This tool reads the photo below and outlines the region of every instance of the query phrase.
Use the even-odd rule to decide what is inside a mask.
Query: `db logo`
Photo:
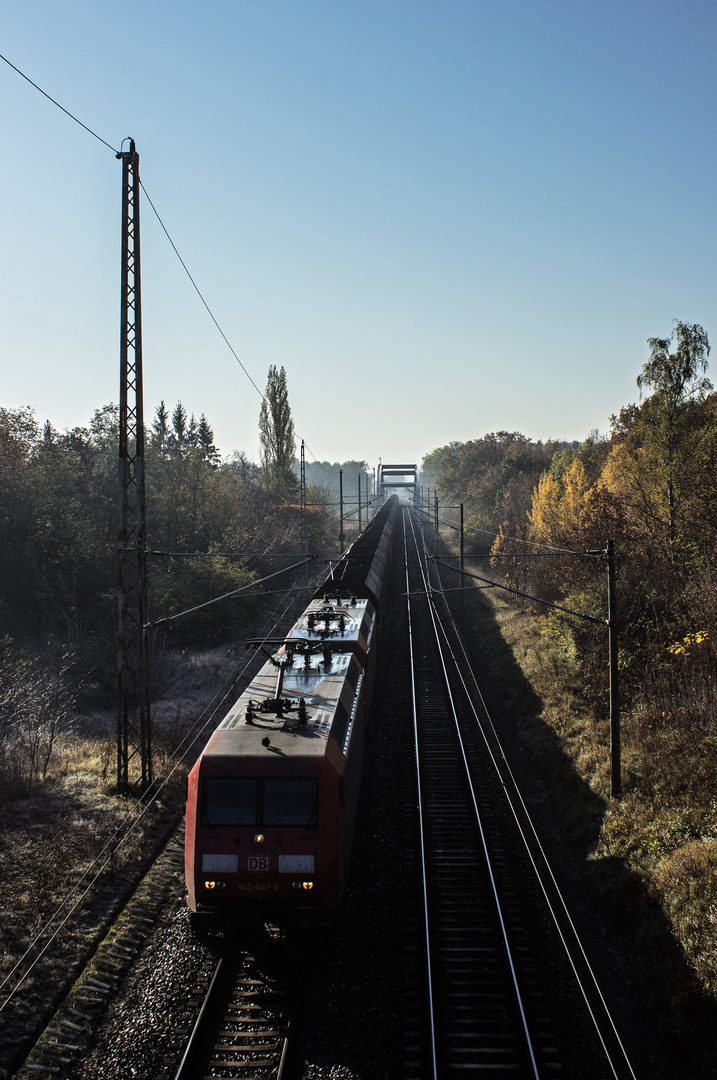
[[[269,856],[249,856],[248,858],[247,867],[249,871],[269,871]]]

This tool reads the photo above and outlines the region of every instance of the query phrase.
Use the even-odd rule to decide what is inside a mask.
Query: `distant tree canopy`
[[[670,337],[648,339],[648,356],[636,382],[642,397],[612,417],[609,437],[593,432],[582,442],[535,441],[516,431],[501,431],[434,449],[423,460],[423,482],[437,488],[444,508],[464,504],[467,542],[478,552],[515,556],[526,550],[598,550],[612,537],[621,557],[620,589],[626,623],[621,648],[627,685],[652,663],[662,672],[665,650],[681,636],[700,631],[701,657],[711,657],[717,682],[717,399],[707,375],[710,344],[702,326],[676,321]],[[110,404],[96,411],[88,425],[60,433],[48,422],[39,425],[31,409],[0,409],[0,634],[71,646],[78,666],[110,685],[114,668],[118,515],[117,470],[118,409]],[[207,417],[196,417],[180,402],[158,405],[147,433],[147,545],[163,554],[150,558],[150,618],[155,619],[233,588],[264,572],[261,562],[244,563],[241,558],[183,559],[183,553],[294,551],[298,533],[295,440],[284,371],[273,366],[261,415],[262,466],[241,455],[222,462]],[[307,463],[308,500],[315,508],[311,534],[322,544],[327,523],[337,516],[339,470],[343,470],[344,511],[350,518],[360,476],[364,501],[372,488],[373,474],[364,460]],[[595,575],[594,563],[546,564],[535,558],[521,566],[521,581],[603,617],[604,581]],[[220,606],[203,624],[209,641],[230,630],[233,605]],[[601,629],[563,631],[588,657],[591,632],[601,642]],[[594,678],[603,677],[602,645],[595,644]],[[185,634],[195,641],[201,635],[190,619]],[[178,622],[175,640],[185,632]]]
[[[439,490],[442,502],[464,503],[467,521],[472,528],[485,532],[486,536],[495,535],[506,520],[526,526],[532,499],[532,492],[543,472],[549,469],[555,453],[565,448],[578,445],[561,442],[534,442],[518,432],[499,431],[465,443],[453,443],[434,451],[423,459],[422,470]]]
[[[493,567],[533,594],[563,601],[569,608],[605,616],[605,590],[601,564],[574,557],[563,562],[555,559],[555,551],[599,551],[612,538],[620,556],[621,660],[626,698],[635,692],[649,699],[655,685],[673,677],[674,665],[669,652],[676,642],[698,635],[701,677],[717,678],[717,397],[707,376],[710,344],[702,326],[676,320],[670,337],[648,339],[649,356],[636,380],[642,397],[612,417],[609,437],[593,432],[583,443],[533,442],[517,432],[498,432],[464,443],[452,443],[429,453],[423,461],[424,477],[439,489],[440,502],[465,504],[468,541],[476,552],[489,549],[503,557]],[[585,687],[604,686],[604,643],[602,630],[555,614],[546,616],[546,624],[579,659]],[[520,559],[523,552],[552,551],[551,559]],[[684,693],[675,687],[675,701]]]
[[[88,426],[59,434],[48,421],[40,428],[31,409],[0,409],[0,624],[0,633],[23,639],[68,641],[87,669],[114,672],[118,523],[117,457],[118,447],[118,408],[109,404],[96,412]],[[253,562],[251,575],[239,559],[182,559],[180,554],[189,552],[295,550],[297,525],[281,518],[275,498],[262,488],[260,469],[241,455],[222,463],[206,416],[197,419],[178,401],[172,411],[161,401],[147,429],[146,472],[147,539],[149,548],[166,553],[149,559],[149,613],[152,620],[231,590],[263,572],[262,562]],[[213,641],[225,633],[236,613],[236,604],[219,605],[202,622]],[[173,626],[174,641],[185,635],[198,641],[204,632],[196,619]]]
[[[373,471],[369,469],[367,461],[347,460],[342,462],[314,461],[306,461],[306,474],[307,484],[315,485],[326,489],[338,499],[341,473],[343,491],[345,499],[355,499],[357,496],[359,476],[361,478],[362,494],[362,500],[366,497],[367,491],[372,490],[373,478]]]
[[[189,451],[198,449],[200,459],[215,466],[220,460],[220,455],[214,444],[214,433],[203,413],[197,423],[194,414],[188,417],[184,406],[180,400],[173,411],[170,425],[168,412],[163,400],[155,410],[155,417],[149,432],[149,440],[163,456],[174,450]]]
[[[447,445],[436,449],[425,455],[422,461],[422,473],[424,481],[428,486],[435,487],[439,482],[445,467],[448,473],[447,459],[458,454],[464,443],[453,441]]]

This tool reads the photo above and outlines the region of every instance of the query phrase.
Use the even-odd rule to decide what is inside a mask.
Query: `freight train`
[[[189,906],[195,920],[219,915],[272,917],[277,914],[329,913],[339,904],[347,881],[363,763],[365,726],[373,692],[379,627],[385,595],[397,500],[395,496],[388,500],[332,570],[284,639],[249,643],[262,648],[268,660],[217,727],[189,775],[186,807],[185,870]]]

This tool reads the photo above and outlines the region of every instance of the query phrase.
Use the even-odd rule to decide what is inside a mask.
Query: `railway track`
[[[529,1027],[524,995],[509,934],[510,914],[503,910],[485,832],[485,807],[480,807],[469,768],[459,714],[461,704],[451,691],[441,645],[428,601],[430,584],[417,529],[406,513],[407,525],[405,536],[406,583],[416,769],[417,804],[426,986],[425,1009],[419,1076],[465,1075],[465,1070],[488,1069],[493,1073],[538,1077],[538,1058],[544,1074],[551,1064],[533,1023]]]
[[[618,1058],[612,1043],[606,1055],[589,1021],[575,1019],[558,990],[573,974],[570,961],[558,962],[559,934],[549,927],[555,896],[543,897],[523,834],[529,827],[515,819],[509,772],[486,715],[477,720],[476,703],[437,589],[439,585],[418,533],[407,523],[405,584],[393,593],[390,643],[385,639],[391,674],[381,682],[382,709],[371,722],[372,738],[380,740],[364,781],[376,801],[376,772],[382,776],[378,810],[369,808],[371,826],[353,880],[354,899],[340,933],[299,956],[280,935],[242,936],[234,951],[222,941],[210,952],[227,954],[211,978],[211,955],[195,942],[197,974],[190,974],[185,955],[158,949],[144,970],[150,978],[166,962],[166,1049],[151,1030],[141,1038],[158,1045],[150,1067],[132,1073],[156,1080],[214,1077],[298,1078],[343,1075],[441,1079],[473,1072],[524,1077],[580,1076],[582,1080],[631,1080],[629,1068],[604,1063]],[[89,1004],[84,1001],[68,1017],[68,1032],[88,1028],[73,1054],[56,1035],[50,1053],[70,1057],[93,1041]],[[112,1079],[129,1074],[127,1040],[101,1073],[94,1058],[80,1075]],[[147,990],[137,983],[135,1003],[120,1007],[119,1014],[146,1013]],[[403,1021],[401,1002],[405,1002],[405,1054],[392,1054]],[[173,922],[175,946],[182,943],[180,917]],[[48,1071],[66,1063],[46,1056],[43,1067]],[[404,924],[404,969],[400,960],[400,924]],[[176,885],[180,873],[175,850],[171,870]],[[405,612],[400,616],[397,595],[406,592]],[[415,761],[418,779],[403,783]],[[151,913],[143,909],[138,926],[147,926]],[[109,992],[91,983],[93,997]],[[169,904],[165,893],[158,897],[158,909]],[[410,616],[412,654],[406,649]],[[293,1020],[299,982],[303,992]]]
[[[189,1036],[178,1069],[173,1074],[175,1080],[196,1080],[203,1077],[242,1078],[246,1080],[282,1080],[287,1060],[293,1007],[293,981],[284,970],[273,971],[248,952],[236,958],[222,957],[218,962],[196,1021]]]
[[[532,1078],[567,1075],[565,1049],[574,1070],[576,1060],[583,1062],[581,1076],[633,1077],[629,1063],[622,1061],[609,1020],[601,1025],[610,1033],[604,1036],[574,960],[563,950],[565,934],[554,921],[559,904],[546,891],[529,840],[530,831],[514,812],[521,799],[509,793],[511,778],[487,716],[479,716],[467,673],[461,669],[460,646],[435,587],[419,527],[405,510],[406,615],[413,722],[415,769],[414,869],[417,895],[406,947],[414,983],[408,995],[412,1003],[406,1049],[407,1077],[443,1078],[474,1073]],[[578,980],[586,1017],[564,1028],[559,984]],[[576,1051],[576,1029],[585,1033]]]
[[[282,1080],[287,1057],[298,953],[284,941],[276,928],[243,934],[236,944],[228,934],[210,935],[205,941],[193,938],[186,916],[172,916],[154,941],[154,925],[185,902],[178,882],[183,875],[183,832],[179,830],[103,945],[90,968],[85,972],[17,1074],[17,1080],[44,1075],[100,1076],[114,1080],[131,1075],[153,1080],[197,1080],[204,1077],[251,1080]],[[109,1035],[109,1051],[98,1057],[92,1052],[99,1037],[104,1043],[108,1036],[100,1031],[108,1013],[143,1017],[133,1039]],[[171,961],[162,940],[169,934],[183,950],[184,971]],[[161,1030],[145,1023],[153,1008],[159,1008]],[[145,956],[145,939],[155,942],[151,957]],[[144,956],[141,973],[133,973],[137,957]],[[158,977],[159,987],[149,986]]]

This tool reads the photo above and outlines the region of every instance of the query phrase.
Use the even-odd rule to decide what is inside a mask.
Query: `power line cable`
[[[140,178],[140,185],[158,221],[186,274],[210,317],[227,346],[249,381],[260,396],[264,402],[265,396],[248,371],[223,331],[187,266],[169,233],[143,183]],[[114,153],[117,158],[122,158],[122,152],[115,148],[63,106],[10,61],[5,55],[0,54],[0,58],[11,68],[52,103],[91,135]],[[318,466],[328,471],[311,451],[304,439],[305,448]]]
[[[90,128],[81,121],[72,113],[66,109],[58,102],[13,64],[4,55],[0,54],[0,59],[2,60],[45,97],[79,125],[96,139],[113,152],[116,156],[120,157],[120,152]]]
[[[219,333],[235,359],[250,382],[261,398],[262,402],[266,402],[266,397],[246,368],[224,332],[187,266],[154,204],[144,184],[140,178],[140,185],[159,224],[204,307]],[[305,449],[313,460],[316,465],[328,473],[329,471],[316,457],[308,446],[305,439],[303,440]]]
[[[261,398],[265,401],[265,396],[249,373],[223,331],[187,266],[157,210],[143,183],[140,178],[140,185],[162,229],[192,285],[215,326],[237,362],[248,379]]]
[[[255,581],[207,601],[175,614],[145,624],[144,629],[153,629],[184,616],[206,608],[220,601],[237,595],[255,586],[291,570],[305,565],[314,559],[314,555],[304,558],[300,561]]]
[[[0,1005],[0,1012],[4,1011],[70,919],[94,886],[112,859],[128,840],[152,804],[144,802],[141,796],[127,812],[123,820],[104,844],[90,865],[59,905],[10,971],[0,983],[0,992],[4,989],[12,977],[29,957],[66,906],[73,898],[83,884],[88,882],[60,923],[52,933]],[[239,679],[243,678],[255,658],[250,656],[235,675],[228,678],[207,705],[166,763],[171,768],[163,777],[158,777],[158,785],[154,793],[155,798],[163,791],[196,742],[203,734],[219,710],[225,703]],[[293,600],[292,595],[280,612],[278,603],[265,622],[265,639],[271,637],[276,626],[286,617]],[[96,867],[95,876],[89,877]]]

